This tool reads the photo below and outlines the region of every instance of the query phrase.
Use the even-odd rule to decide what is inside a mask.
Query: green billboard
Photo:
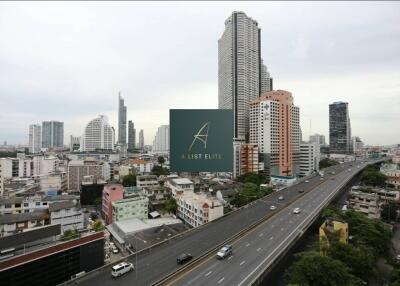
[[[170,170],[176,172],[231,172],[233,167],[233,114],[232,110],[218,109],[170,109]]]

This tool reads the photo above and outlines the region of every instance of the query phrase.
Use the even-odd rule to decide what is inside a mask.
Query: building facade
[[[159,127],[155,136],[153,143],[152,151],[155,152],[168,152],[169,150],[169,125],[163,125]]]
[[[399,189],[400,187],[400,168],[398,164],[382,164],[380,170],[380,172],[387,176],[387,182],[388,184],[392,184],[395,188]]]
[[[352,153],[351,134],[351,130],[350,119],[349,114],[348,103],[344,102],[335,102],[329,105],[329,137],[330,153],[347,154]]]
[[[326,145],[325,136],[320,134],[313,134],[315,135],[310,135],[309,138],[309,142],[312,143],[318,143],[320,145]]]
[[[130,149],[132,150],[136,148],[136,128],[135,130],[133,121],[130,120],[128,123],[128,149]]]
[[[324,223],[320,226],[319,231],[320,249],[321,255],[326,255],[328,249],[333,242],[339,242],[344,244],[348,244],[349,231],[348,224],[346,221],[338,219],[327,218]]]
[[[64,145],[64,124],[63,122],[53,121],[45,121],[43,122],[42,123],[42,147],[45,148],[63,147]]]
[[[140,195],[136,195],[136,196],[112,202],[112,210],[113,222],[118,221],[134,218],[144,219],[148,219],[148,208],[149,200],[146,196]]]
[[[240,175],[253,172],[257,173],[260,169],[259,156],[259,150],[257,146],[258,145],[248,144],[243,144],[241,145],[240,154]]]
[[[127,143],[127,108],[124,104],[124,100],[119,93],[119,97],[118,106],[119,106],[118,113],[118,143],[121,144],[126,145]]]
[[[93,180],[95,182],[103,180],[103,165],[96,160],[90,159],[88,158],[87,160],[83,160],[71,161],[68,163],[67,172],[68,179],[67,182],[68,186],[68,190],[80,191],[84,176],[90,176]]]
[[[171,189],[171,193],[173,198],[177,199],[182,196],[187,195],[194,193],[194,185],[192,181],[186,178],[174,178],[170,179],[165,182],[165,186]]]
[[[79,151],[80,150],[81,138],[80,136],[76,137],[75,137],[71,135],[70,138],[70,150],[71,152],[75,151]]]
[[[143,150],[144,148],[144,132],[142,128],[139,132],[139,134],[138,145],[139,149]]]
[[[272,81],[266,67],[263,65],[261,57],[261,35],[258,23],[243,12],[235,12],[225,21],[225,29],[221,37],[218,42],[218,101],[219,109],[232,109],[234,112],[234,138],[245,141],[249,133],[249,106],[250,102],[258,98],[263,91],[267,91],[272,89]]]
[[[102,214],[106,224],[108,224],[112,223],[113,217],[113,212],[112,214],[113,209],[112,204],[114,201],[118,201],[123,199],[124,191],[124,189],[122,185],[118,184],[110,184],[104,186],[102,197]]]
[[[60,224],[61,226],[61,234],[68,230],[80,230],[84,229],[84,214],[82,210],[76,201],[65,201],[63,202],[55,202],[51,203],[49,207],[50,223],[51,225]]]
[[[260,98],[251,102],[250,109],[250,143],[258,146],[260,154],[260,160],[264,165],[264,170],[272,176],[292,176],[297,173],[300,148],[300,131],[299,108],[293,104],[293,98],[290,92],[281,90],[265,92]]]
[[[113,128],[108,124],[108,120],[106,116],[100,114],[100,116],[90,121],[85,128],[85,131],[81,138],[82,138],[81,147],[81,151],[85,151],[85,152],[89,151],[102,150],[114,150],[115,138],[115,133]]]
[[[38,124],[34,124],[29,126],[29,152],[32,153],[39,153],[41,149],[42,145],[42,137],[41,126]]]
[[[313,171],[317,172],[319,171],[320,151],[319,144],[315,142],[311,143],[303,142],[300,144],[299,165],[299,175],[304,177],[305,176],[311,175]]]

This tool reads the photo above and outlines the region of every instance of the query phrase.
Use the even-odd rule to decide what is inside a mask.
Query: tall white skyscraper
[[[139,139],[138,146],[140,150],[141,148],[141,151],[144,147],[144,132],[142,128],[139,133]]]
[[[124,100],[119,93],[119,98],[118,123],[118,143],[126,145],[127,143],[127,108],[124,104]]]
[[[103,115],[100,116],[90,121],[87,125],[85,129],[84,133],[81,138],[82,142],[81,143],[81,151],[109,150],[114,150],[115,137],[115,133],[114,128],[109,125],[107,117]]]
[[[158,128],[158,129],[153,142],[152,151],[159,152],[165,152],[169,151],[169,125],[163,125]]]
[[[234,137],[240,140],[244,140],[248,137],[249,131],[249,112],[250,102],[258,98],[262,91],[269,91],[272,87],[272,81],[266,67],[263,65],[261,57],[261,41],[260,30],[257,22],[249,17],[243,12],[233,12],[231,16],[225,21],[225,29],[221,37],[218,42],[218,59],[219,109],[232,109],[234,112]]]
[[[41,126],[38,124],[34,124],[29,126],[29,152],[32,153],[36,153],[40,152],[42,144],[42,137]]]
[[[42,147],[44,148],[63,147],[64,143],[64,124],[63,122],[53,121],[45,121],[43,122],[42,123]]]

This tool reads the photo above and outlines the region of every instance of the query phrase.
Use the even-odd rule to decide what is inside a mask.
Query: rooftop
[[[178,185],[183,185],[192,184],[194,183],[190,180],[186,178],[173,178],[175,179],[170,180],[174,183]]]
[[[64,209],[71,208],[75,207],[76,205],[76,201],[73,201],[69,200],[71,201],[54,202],[49,205],[49,212],[52,212]]]
[[[10,224],[14,223],[23,222],[34,220],[40,220],[44,219],[45,213],[46,212],[38,211],[34,211],[36,212],[23,213],[13,214],[1,215],[0,218],[0,225],[6,224]]]

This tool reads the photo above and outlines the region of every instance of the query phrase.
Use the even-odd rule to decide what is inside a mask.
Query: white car
[[[278,200],[284,200],[284,197],[283,196],[279,196]]]
[[[293,211],[294,214],[299,214],[300,212],[300,208],[295,208]]]
[[[119,249],[117,247],[113,247],[112,250],[113,253],[115,254],[119,253]]]
[[[271,207],[270,205],[270,210],[275,210],[276,208],[276,206],[272,205]]]
[[[122,262],[112,267],[112,271],[111,273],[112,277],[118,277],[124,274],[133,270],[134,270],[134,267],[132,263]]]
[[[217,254],[217,259],[224,259],[230,255],[232,255],[232,246],[230,245],[226,245],[220,249]]]
[[[305,180],[306,183],[309,183],[309,180]]]

